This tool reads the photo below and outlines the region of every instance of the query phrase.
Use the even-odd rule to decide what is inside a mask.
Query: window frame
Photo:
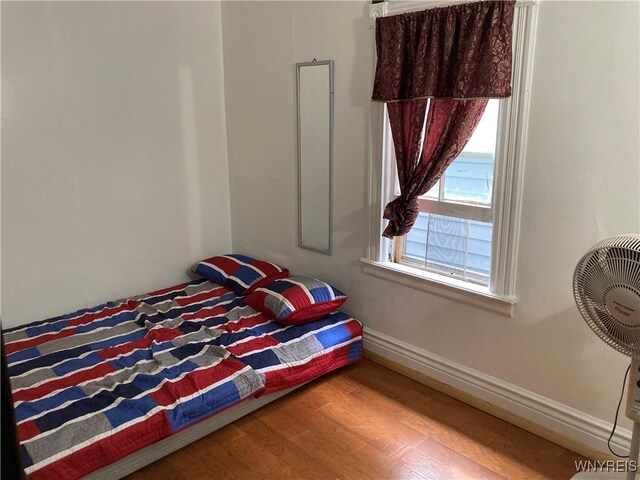
[[[389,156],[393,149],[393,143],[386,119],[386,109],[382,103],[371,102],[371,138],[372,142],[369,166],[369,195],[370,215],[369,244],[364,258],[365,270],[371,273],[380,274],[382,270],[393,270],[426,280],[430,284],[441,284],[446,287],[473,293],[512,305],[516,302],[515,287],[518,245],[523,188],[524,165],[528,126],[529,106],[537,17],[537,0],[517,0],[514,18],[513,37],[514,60],[512,82],[512,97],[500,101],[491,209],[493,223],[491,273],[488,287],[482,287],[402,264],[394,263],[398,255],[393,242],[381,236],[385,223],[381,217],[386,202],[394,196],[395,165],[390,162],[384,162],[384,156]],[[468,2],[468,0],[420,0],[416,1],[393,1],[374,4],[370,7],[372,55],[375,60],[375,19],[380,16],[392,15]],[[446,211],[459,213],[471,209],[449,200],[437,201],[421,198],[419,202],[429,202],[433,213],[447,215]],[[369,266],[384,267],[372,271]],[[473,210],[487,207],[473,206]],[[472,220],[482,220],[474,216]]]
[[[444,198],[446,170],[444,175],[438,180],[438,199],[425,195],[418,197],[419,212],[467,220],[484,222],[493,224],[493,191],[494,187],[492,184],[492,198],[488,203],[468,201],[464,202]],[[405,250],[406,246],[406,236],[395,238],[391,245],[394,262],[447,277],[481,285],[487,287],[490,281],[490,276],[482,275],[466,269],[457,268],[447,265],[408,255]],[[383,164],[390,182],[394,185],[393,196],[389,198],[382,198],[385,203],[397,198],[400,194],[397,171],[395,164],[395,152],[392,140],[390,140],[384,151],[382,158]],[[501,113],[504,103],[499,99],[498,114],[496,121],[497,133],[506,127],[500,123],[503,119]],[[493,179],[495,184],[496,168],[500,155],[496,139],[496,143],[493,155]],[[383,128],[387,139],[392,139],[391,129],[385,109]],[[467,152],[472,155],[485,155],[479,152]],[[465,251],[465,264],[468,252]]]
[[[444,198],[446,171],[438,181],[438,199],[425,195],[418,197],[418,203],[421,211],[435,214],[491,223],[493,219],[493,189],[495,188],[496,166],[499,153],[497,144],[494,154],[494,175],[492,189],[492,199],[488,203],[468,201],[464,202]],[[386,176],[394,187],[392,196],[383,199],[387,202],[397,198],[400,194],[397,172],[395,165],[395,153],[390,125],[386,109],[384,109],[383,125],[385,142],[382,156],[383,168],[386,172]],[[500,122],[503,118],[501,114],[503,103],[501,98],[499,105],[497,123],[499,132],[503,127]],[[479,152],[468,152],[472,155],[483,155]]]

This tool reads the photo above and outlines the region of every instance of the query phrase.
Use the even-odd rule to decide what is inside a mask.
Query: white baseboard
[[[486,374],[444,358],[369,328],[365,327],[364,348],[368,351],[417,372],[506,411],[511,414],[537,426],[595,450],[610,455],[606,443],[613,425],[576,409]],[[628,453],[631,437],[631,430],[618,426],[612,441],[612,447],[621,453]]]

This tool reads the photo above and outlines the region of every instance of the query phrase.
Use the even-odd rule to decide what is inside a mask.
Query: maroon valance
[[[432,97],[461,99],[484,98],[502,98],[511,96],[512,52],[512,27],[516,0],[498,0],[471,3],[404,14],[378,18],[376,24],[377,65],[372,99],[385,102],[399,101]]]

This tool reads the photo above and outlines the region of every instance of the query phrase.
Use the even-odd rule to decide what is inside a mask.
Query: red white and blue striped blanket
[[[273,321],[245,304],[244,299],[229,289],[205,280],[197,280],[189,283],[3,331],[21,449],[26,472],[31,479],[66,479],[79,478],[248,398],[298,385],[362,357],[362,324],[338,310],[324,318],[304,325],[286,326]]]

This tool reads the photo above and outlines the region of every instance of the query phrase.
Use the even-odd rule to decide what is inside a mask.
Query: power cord
[[[613,428],[609,437],[607,441],[607,445],[610,452],[614,455],[619,458],[629,458],[629,455],[620,455],[614,451],[611,447],[611,441],[616,429],[618,420],[619,412],[621,405],[627,380],[628,375],[631,367],[631,364],[626,370],[623,381],[622,385],[622,389],[619,401],[617,407],[614,420]]]

